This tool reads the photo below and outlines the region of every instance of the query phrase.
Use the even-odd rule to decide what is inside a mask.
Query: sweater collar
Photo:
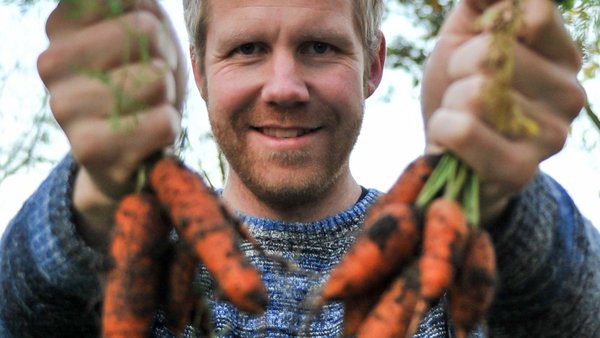
[[[377,200],[381,193],[374,189],[368,189],[367,194],[351,207],[337,214],[312,222],[284,222],[272,219],[256,217],[243,214],[238,214],[239,219],[246,223],[252,232],[259,231],[270,231],[281,232],[311,234],[309,233],[320,234],[334,232],[358,225],[361,225],[367,211],[373,203]]]

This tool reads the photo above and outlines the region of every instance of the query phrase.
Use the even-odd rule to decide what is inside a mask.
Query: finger
[[[539,162],[548,155],[543,153],[536,143],[528,139],[510,140],[495,131],[482,121],[473,115],[447,109],[440,109],[434,113],[428,124],[428,143],[448,150],[454,153],[475,170],[483,181],[491,181],[504,186],[505,191],[516,192],[523,188],[536,173]]]
[[[576,71],[580,70],[582,63],[581,53],[564,25],[564,21],[558,9],[552,1],[544,0],[529,0],[524,2],[524,11],[523,24],[518,36],[522,42],[536,52],[546,58],[565,65]]]
[[[485,11],[477,20],[477,29],[489,32],[498,27],[498,21],[517,20],[518,29],[516,38],[523,44],[544,58],[567,66],[572,70],[578,71],[581,66],[581,54],[566,28],[561,13],[551,0],[529,0],[515,4],[510,0],[503,1],[494,1],[490,4],[485,5]],[[487,16],[485,20],[480,19]],[[488,3],[491,1],[483,1]]]
[[[477,34],[474,28],[475,23],[486,8],[498,0],[466,0],[464,1],[459,1],[451,11],[447,18],[444,22],[440,30],[440,37],[448,34],[460,37],[467,38]]]
[[[585,95],[582,88],[577,80],[575,72],[551,61],[539,55],[519,43],[514,50],[513,57],[515,61],[513,75],[513,88],[524,96],[543,101],[549,106],[558,108],[554,110],[565,114],[564,118],[570,121],[578,114],[585,100]],[[482,34],[461,45],[450,58],[448,68],[449,75],[454,81],[483,73],[491,73],[486,68],[488,51],[491,47],[491,36],[487,34]]]
[[[539,155],[535,158],[542,160],[559,151],[563,146],[568,134],[570,121],[566,121],[560,113],[556,112],[557,107],[549,106],[544,102],[532,100],[513,91],[509,95],[524,116],[530,119],[538,126],[539,130],[538,134],[527,139],[523,138],[522,141],[526,141],[530,142],[532,146],[538,147],[537,151]],[[464,114],[471,114],[474,118],[479,119],[488,127],[495,131],[494,126],[489,123],[488,112],[486,111],[483,97],[487,79],[483,76],[475,76],[453,83],[449,88],[443,100],[442,107],[447,110]]]
[[[174,75],[161,60],[154,60],[148,63],[131,65],[119,68],[107,73],[105,77],[92,74],[83,74],[70,77],[65,80],[54,83],[50,88],[52,94],[50,98],[50,107],[56,119],[61,125],[71,120],[94,118],[99,119],[111,119],[123,115],[133,114],[159,104],[169,104],[174,105],[176,100],[176,87]]]
[[[101,22],[74,34],[71,39],[52,43],[50,47],[40,55],[38,62],[38,69],[43,80],[47,84],[60,77],[75,73],[93,73],[102,72],[126,63],[148,61],[152,58],[159,58],[165,60],[171,69],[175,69],[178,62],[177,45],[169,36],[169,34],[155,16],[148,12],[136,12],[125,15],[124,17]]]
[[[110,196],[119,191],[119,187],[126,185],[130,180],[142,161],[152,154],[173,144],[180,130],[180,116],[177,110],[172,106],[165,104],[136,114],[120,117],[116,124],[111,125],[103,119],[95,120],[91,119],[75,121],[69,128],[68,136],[71,142],[73,154],[77,162],[88,169],[95,178],[100,187]]]
[[[545,0],[529,0],[523,2],[522,20],[518,34],[519,40],[539,54],[549,59],[566,65],[577,71],[581,66],[581,54],[567,30],[560,13],[553,1]],[[510,0],[466,0],[458,3],[456,7],[451,13],[441,29],[442,33],[456,34],[460,36],[472,36],[475,32],[475,22],[478,22],[484,11],[494,11],[501,13],[500,9],[510,8]],[[490,30],[485,25],[479,29]],[[487,20],[491,26],[495,20]]]
[[[129,11],[136,10],[143,10],[151,12],[160,18],[164,18],[164,12],[154,0],[61,0],[56,7],[50,14],[46,23],[46,32],[50,40],[57,40],[63,38],[87,25],[93,24],[108,18],[115,18]]]
[[[465,0],[464,2],[468,7],[477,12],[481,13],[483,12],[491,6],[496,3],[500,2],[500,0]]]

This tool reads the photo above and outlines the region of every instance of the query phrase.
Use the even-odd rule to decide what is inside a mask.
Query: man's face
[[[230,163],[229,180],[236,180],[262,200],[282,205],[298,203],[315,198],[335,184],[337,178],[348,170],[349,155],[358,135],[362,120],[365,91],[365,63],[364,50],[354,24],[352,1],[342,0],[255,0],[211,1],[204,62],[204,73],[200,74],[202,95],[207,102],[210,120],[216,140]]]

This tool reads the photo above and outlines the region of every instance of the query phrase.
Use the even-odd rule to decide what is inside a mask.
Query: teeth
[[[269,128],[263,128],[262,131],[265,134],[272,137],[281,138],[289,138],[298,137],[303,135],[309,132],[309,130],[307,129],[289,129]]]

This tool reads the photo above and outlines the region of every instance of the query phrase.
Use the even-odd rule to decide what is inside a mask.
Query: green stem
[[[452,156],[452,160],[456,162],[455,168],[455,172],[451,175],[446,185],[446,188],[444,193],[444,197],[449,199],[458,200],[459,197],[467,180],[468,172],[468,167],[461,162],[456,157]]]
[[[479,193],[479,186],[480,188],[479,178],[477,174],[471,171],[464,190],[462,204],[464,208],[466,217],[468,221],[473,228],[477,228],[479,226],[480,216]]]
[[[425,209],[430,202],[437,196],[444,187],[449,179],[449,176],[454,172],[457,162],[451,154],[446,153],[442,157],[428,179],[416,200],[415,205],[418,209]]]
[[[425,184],[416,200],[415,205],[418,209],[422,210],[426,209],[429,204],[434,199],[440,196],[457,201],[461,204],[469,224],[473,227],[477,227],[480,219],[479,190],[479,178],[468,166],[452,153],[445,153]]]

